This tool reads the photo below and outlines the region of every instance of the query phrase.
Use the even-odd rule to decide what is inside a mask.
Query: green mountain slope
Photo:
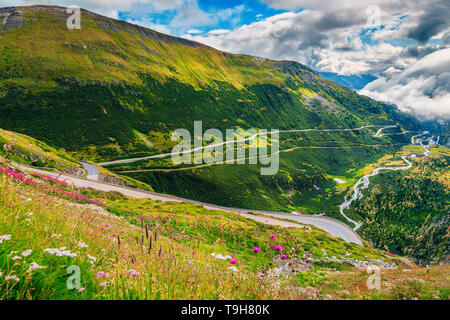
[[[450,260],[450,223],[449,219],[450,201],[450,173],[449,169],[450,155],[450,150],[443,146],[431,149],[431,156],[424,159],[418,158],[414,159],[414,168],[406,173],[398,173],[382,174],[373,178],[371,187],[364,198],[356,203],[351,213],[360,217],[364,223],[360,231],[361,236],[371,242],[376,247],[398,254],[411,256],[419,265],[440,264],[448,264]]]
[[[78,158],[97,162],[156,154],[171,150],[170,132],[178,128],[192,130],[194,121],[202,120],[204,129],[253,128],[277,129],[320,128],[354,128],[370,124],[397,124],[402,128],[416,130],[419,125],[411,118],[398,112],[396,108],[359,95],[344,87],[321,78],[309,68],[294,62],[269,60],[250,56],[229,54],[198,43],[161,34],[141,27],[82,11],[82,26],[80,30],[69,30],[66,26],[66,9],[57,7],[36,6],[0,8],[0,127],[29,135],[58,148],[63,148]],[[156,190],[221,204],[263,209],[300,209],[310,212],[318,211],[337,216],[335,209],[341,197],[333,191],[336,185],[329,176],[336,175],[353,177],[353,172],[409,141],[407,136],[374,138],[372,129],[354,132],[336,133],[287,134],[283,137],[281,149],[295,149],[281,154],[281,171],[274,177],[260,177],[258,165],[236,166],[220,166],[178,173],[154,172],[127,175],[151,184]],[[155,168],[155,163],[140,164],[139,169]],[[129,170],[118,166],[117,171]]]

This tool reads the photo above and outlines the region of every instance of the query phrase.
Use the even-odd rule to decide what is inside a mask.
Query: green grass
[[[319,230],[287,229],[262,225],[229,213],[207,210],[195,205],[183,203],[163,203],[147,200],[129,199],[114,193],[103,193],[87,190],[83,192],[108,204],[105,208],[69,201],[54,193],[50,194],[40,187],[22,183],[0,175],[0,234],[3,238],[0,248],[0,299],[10,299],[201,299],[321,299],[330,294],[341,297],[336,291],[341,288],[342,278],[351,276],[355,269],[344,265],[315,265],[309,270],[296,273],[295,277],[277,276],[260,277],[260,273],[271,270],[279,254],[273,248],[274,244],[281,245],[290,259],[302,259],[303,254],[308,253],[314,258],[321,258],[324,254],[340,257],[344,255],[363,260],[383,257],[382,253],[369,247],[362,248],[331,237]],[[438,297],[444,297],[449,282],[442,279],[443,269],[431,269],[433,274],[428,277],[420,290],[421,296],[431,295],[438,287],[443,293]],[[355,289],[350,298],[360,298],[368,290],[358,285],[358,279],[349,278],[344,284]],[[73,280],[70,266],[80,269],[80,290],[67,288],[67,282]],[[211,253],[229,255],[237,260],[237,274],[230,269],[230,262],[212,258]],[[45,249],[63,247],[77,255],[72,257],[50,255]],[[395,290],[382,296],[393,299],[403,293]],[[318,293],[314,296],[309,296],[302,290],[307,287]],[[252,249],[257,244],[262,252],[254,253]],[[30,270],[34,262],[43,268]],[[329,270],[341,270],[338,278]],[[276,234],[276,240],[269,239],[268,234]],[[11,240],[5,239],[4,235],[11,235]],[[106,276],[98,277],[100,272],[104,272]]]
[[[449,157],[447,153],[448,148],[442,147],[431,149],[431,157],[412,159],[413,165],[412,169],[404,172],[385,172],[371,179],[371,187],[364,192],[364,197],[355,203],[349,211],[350,216],[364,223],[359,231],[360,235],[371,242],[376,247],[386,249],[394,253],[411,256],[418,263],[422,265],[433,264],[440,264],[448,260],[448,253],[450,244],[448,240],[450,222],[448,218],[449,202]],[[388,163],[409,152],[415,152],[415,148],[405,147],[392,159],[386,159]],[[423,151],[415,153],[420,155]]]
[[[67,171],[71,168],[80,168],[81,166],[77,161],[62,149],[58,150],[40,141],[25,135],[10,131],[4,130],[0,128],[0,155],[4,157],[8,157],[9,160],[30,165],[41,167],[45,166],[51,168],[58,169],[62,171]]]

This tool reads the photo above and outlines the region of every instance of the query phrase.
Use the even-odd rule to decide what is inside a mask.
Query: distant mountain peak
[[[368,74],[341,75],[336,73],[326,72],[317,72],[321,77],[335,82],[356,91],[362,89],[369,83],[377,79],[375,76]]]

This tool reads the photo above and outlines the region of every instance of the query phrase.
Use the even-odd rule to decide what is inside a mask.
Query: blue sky
[[[221,12],[225,14],[228,12],[232,15],[227,19],[218,19],[214,21],[195,24],[187,24],[179,28],[174,28],[170,30],[172,35],[182,36],[189,30],[195,30],[204,33],[217,29],[230,29],[257,21],[287,11],[282,9],[275,9],[260,1],[256,0],[251,1],[233,0],[225,1],[203,0],[198,0],[197,4],[199,9],[214,16]],[[147,19],[158,25],[169,26],[173,18],[180,12],[180,7],[175,9],[149,13],[144,11],[140,12],[119,12],[119,18],[123,20],[139,20],[143,21]]]
[[[177,36],[183,36],[186,34],[205,34],[212,30],[224,29],[229,30],[244,25],[259,21],[271,16],[289,11],[285,9],[276,9],[259,0],[235,0],[223,1],[201,0],[196,0],[192,1],[183,1],[180,5],[165,9],[151,9],[148,4],[140,3],[133,4],[132,9],[128,11],[120,11],[117,15],[121,20],[132,21],[148,27]],[[175,24],[174,22],[180,14],[185,14],[186,18]],[[190,17],[187,17],[190,8]]]

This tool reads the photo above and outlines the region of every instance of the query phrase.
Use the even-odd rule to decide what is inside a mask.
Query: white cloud
[[[368,84],[360,93],[374,98],[380,100],[392,102],[398,105],[402,110],[410,112],[422,118],[433,119],[443,119],[450,120],[450,48],[434,52],[424,57],[413,64],[402,72],[390,78],[384,77],[378,79]]]
[[[175,17],[171,20],[170,25],[171,28],[179,31],[182,30],[183,32],[189,29],[194,26],[198,27],[203,26],[213,25],[217,19],[213,15],[204,11],[199,8],[197,0],[193,0],[191,1],[186,1],[183,6],[177,9],[177,13]]]
[[[94,0],[0,0],[0,6],[22,6],[42,4],[47,5],[57,5],[65,7],[74,5],[115,19],[119,19],[119,12],[127,12],[132,17],[128,21],[166,33],[178,35],[185,33],[191,29],[196,29],[203,26],[213,26],[217,24],[221,21],[230,21],[232,26],[236,25],[240,20],[240,16],[245,8],[243,5],[218,10],[212,9],[205,11],[199,7],[198,0]],[[164,14],[169,12],[170,22],[165,26],[154,22],[149,18],[149,14]]]
[[[358,9],[358,11],[365,11],[366,8],[370,6],[376,5],[386,11],[396,10],[399,8],[412,7],[421,1],[419,0],[399,0],[395,1],[389,0],[369,0],[365,1],[343,0],[335,1],[337,0],[323,0],[319,1],[315,0],[261,0],[270,6],[277,9],[296,10],[304,8],[313,9],[324,11],[331,11],[336,12],[351,8]]]
[[[190,34],[199,34],[203,33],[203,31],[198,29],[190,29],[186,32]]]
[[[346,15],[336,14],[330,17],[319,11],[305,10],[297,13],[291,12],[279,14],[230,31],[218,32],[211,32],[205,35],[193,35],[187,37],[223,50],[238,53],[245,53],[280,60],[294,60],[306,64],[322,71],[336,72],[342,74],[349,74],[369,72],[380,73],[380,65],[395,63],[393,67],[402,68],[406,65],[402,59],[393,58],[403,53],[403,48],[398,47],[385,43],[369,46],[362,43],[359,34],[365,25],[365,15],[356,13],[346,20]]]
[[[244,6],[240,5],[230,8],[218,10],[205,11],[200,8],[197,0],[189,0],[184,3],[183,6],[179,7],[175,16],[171,21],[169,25],[174,34],[181,34],[187,32],[187,30],[205,26],[212,26],[216,25],[221,21],[231,22],[234,27],[240,20],[240,15],[244,10]]]
[[[215,29],[210,31],[209,30],[208,34],[213,35],[222,35],[226,34],[230,32],[230,30],[224,29]]]

